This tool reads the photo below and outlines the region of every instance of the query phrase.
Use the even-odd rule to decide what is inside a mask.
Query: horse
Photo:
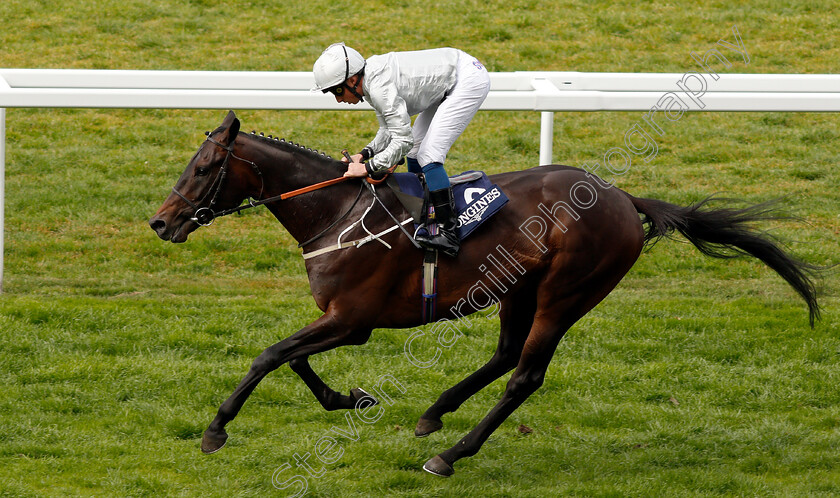
[[[502,396],[481,422],[452,447],[429,459],[422,468],[435,475],[451,476],[456,461],[473,455],[510,414],[543,384],[549,362],[567,330],[608,295],[635,263],[645,246],[680,233],[704,254],[721,259],[745,255],[758,258],[782,277],[806,301],[811,328],[820,313],[813,278],[817,268],[786,253],[774,239],[755,229],[755,223],[779,218],[771,204],[711,208],[712,197],[685,207],[654,199],[636,198],[583,169],[554,165],[489,176],[510,199],[494,218],[473,231],[456,258],[440,256],[435,313],[442,320],[460,319],[491,304],[499,306],[500,333],[495,353],[484,365],[446,391],[419,417],[414,434],[421,437],[443,428],[442,416],[453,411],[478,391],[513,369]],[[347,164],[293,142],[239,132],[240,123],[232,110],[200,146],[149,225],[164,242],[185,243],[189,234],[217,216],[263,204],[304,248],[305,266],[315,303],[323,313],[318,319],[265,350],[255,360],[235,391],[223,402],[202,437],[201,450],[207,454],[220,450],[227,441],[226,425],[232,421],[263,377],[287,362],[327,411],[376,404],[377,399],[357,387],[345,395],[330,388],[310,367],[308,357],[340,346],[366,344],[375,328],[412,328],[425,324],[419,294],[423,254],[402,230],[410,217],[390,188],[363,187],[365,179],[343,177]],[[361,234],[360,219],[370,235],[349,244],[338,244],[339,235]],[[478,282],[483,283],[484,296],[476,292]]]

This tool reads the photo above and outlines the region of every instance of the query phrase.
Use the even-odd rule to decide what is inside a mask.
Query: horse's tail
[[[822,268],[799,260],[786,253],[774,238],[752,227],[755,222],[790,218],[778,213],[775,208],[776,200],[739,209],[728,207],[713,210],[705,206],[712,201],[730,203],[734,200],[709,197],[686,208],[655,199],[646,199],[629,196],[637,211],[645,216],[643,223],[645,227],[645,244],[651,245],[661,238],[670,236],[677,230],[703,253],[716,258],[732,258],[747,254],[758,258],[783,277],[806,302],[809,308],[809,321],[812,328],[821,315],[817,301],[815,285],[812,280]]]

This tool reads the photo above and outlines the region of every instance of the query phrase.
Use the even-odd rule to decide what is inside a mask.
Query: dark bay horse
[[[811,277],[815,267],[789,256],[770,238],[753,228],[753,222],[775,218],[766,204],[744,208],[710,208],[705,201],[685,208],[654,199],[636,198],[582,170],[564,166],[543,166],[490,177],[510,199],[494,218],[471,234],[456,259],[441,256],[436,307],[438,319],[458,319],[490,304],[490,293],[499,301],[501,330],[496,352],[485,365],[447,391],[420,417],[414,434],[423,436],[442,428],[442,415],[456,410],[468,398],[504,374],[514,370],[499,402],[471,432],[449,449],[430,459],[423,468],[434,474],[449,476],[457,459],[473,455],[509,415],[542,385],[548,365],[564,333],[611,292],[638,258],[645,244],[678,231],[706,255],[725,258],[744,254],[758,258],[784,278],[808,304],[811,326],[820,314]],[[351,409],[364,399],[369,404],[376,401],[359,388],[342,395],[327,386],[311,368],[307,357],[339,346],[366,343],[375,328],[411,328],[423,324],[420,288],[422,254],[399,229],[378,237],[391,248],[377,241],[305,258],[312,295],[323,316],[261,353],[230,397],[223,402],[202,438],[201,449],[208,454],[218,450],[227,442],[226,424],[232,421],[260,380],[286,362],[298,374],[326,410]],[[232,111],[203,143],[178,180],[172,192],[148,223],[161,239],[179,243],[216,214],[238,207],[247,198],[266,199],[341,176],[347,167],[339,161],[291,143],[239,132],[239,121]],[[308,254],[337,245],[339,235],[369,209],[364,224],[374,234],[397,225],[356,178],[336,185],[264,204],[298,242],[309,242],[303,248]],[[401,223],[409,217],[389,188],[376,188],[381,200]],[[357,225],[342,240],[359,239],[367,234]],[[483,283],[484,295],[476,293],[477,283]]]

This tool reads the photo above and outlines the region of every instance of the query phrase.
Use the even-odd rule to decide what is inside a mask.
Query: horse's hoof
[[[420,418],[416,426],[415,431],[415,437],[424,437],[428,435],[441,429],[443,425],[442,421],[438,420],[432,420],[428,419]]]
[[[450,477],[455,472],[451,465],[447,464],[440,456],[436,456],[424,463],[423,469],[432,474],[443,477]]]
[[[204,432],[201,443],[201,451],[206,454],[211,454],[218,451],[225,446],[228,436],[222,428],[221,433],[211,432],[209,429]]]
[[[350,390],[350,394],[354,402],[354,407],[356,403],[357,404],[360,399],[367,398],[373,401],[373,404],[368,406],[374,406],[378,404],[378,400],[364,390],[360,388],[354,388]]]

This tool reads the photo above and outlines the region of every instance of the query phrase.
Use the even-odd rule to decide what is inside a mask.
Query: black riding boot
[[[432,236],[427,233],[418,233],[416,239],[424,248],[440,250],[445,254],[452,257],[457,256],[460,246],[460,241],[456,230],[457,220],[451,188],[429,192],[430,200],[434,207],[435,215],[435,222],[437,223],[438,233]]]

